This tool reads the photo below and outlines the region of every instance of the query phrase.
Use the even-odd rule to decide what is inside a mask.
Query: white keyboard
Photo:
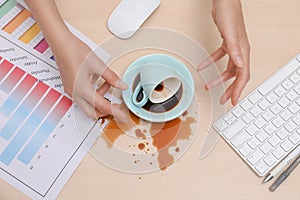
[[[300,143],[300,54],[299,54],[263,83],[227,113],[215,122],[213,126],[217,131],[225,140],[244,160],[259,176],[264,176]]]

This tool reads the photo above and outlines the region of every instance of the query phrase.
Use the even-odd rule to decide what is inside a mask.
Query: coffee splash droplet
[[[138,145],[138,149],[141,150],[143,150],[145,148],[145,144],[143,143],[139,143]]]

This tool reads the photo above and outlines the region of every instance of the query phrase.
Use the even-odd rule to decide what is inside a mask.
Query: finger
[[[235,76],[234,65],[232,61],[230,60],[229,59],[226,71],[221,74],[220,76],[206,84],[205,89],[208,90],[212,88],[221,83],[225,82],[229,80]]]
[[[84,94],[83,94],[88,102],[93,105],[93,107],[97,109],[102,113],[112,115],[118,120],[122,121],[126,121],[127,120],[127,116],[126,113],[121,110],[119,106],[111,104],[111,103],[106,100],[103,96],[98,94],[99,93],[93,90],[94,89],[89,88],[84,91]]]
[[[226,55],[226,53],[222,47],[220,47],[207,58],[202,62],[200,64],[197,68],[198,71],[202,70],[206,68],[219,60]]]
[[[127,84],[120,79],[118,75],[108,68],[106,68],[101,76],[102,76],[103,79],[109,84],[114,87],[119,89],[124,90],[128,88]]]
[[[248,82],[250,78],[250,74],[248,69],[247,71],[247,68],[238,68],[237,77],[235,81],[234,82],[234,88],[232,92],[231,101],[232,101],[232,105],[236,105],[238,102],[242,92]]]
[[[243,57],[242,51],[240,46],[239,44],[235,42],[231,43],[232,42],[227,42],[227,47],[228,53],[230,57],[230,58],[234,63],[237,67],[245,67],[245,59]]]
[[[234,86],[232,83],[226,90],[224,94],[222,96],[220,100],[220,102],[222,105],[226,103],[225,102],[229,101],[228,100],[231,96],[232,92],[234,88]]]
[[[105,82],[97,89],[97,93],[102,96],[108,91],[110,87],[109,83]]]

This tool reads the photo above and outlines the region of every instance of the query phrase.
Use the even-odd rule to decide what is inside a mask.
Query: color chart
[[[52,52],[42,34],[31,13],[14,0],[0,0],[0,177],[33,199],[55,199],[88,151],[88,149],[105,127],[95,126],[95,122],[86,117],[81,111],[64,92],[59,72],[53,58]],[[67,23],[71,32],[78,37],[94,50],[98,46]],[[105,63],[110,56],[102,49],[98,48],[96,52]]]
[[[25,9],[14,0],[5,0],[7,1],[2,0],[0,3],[0,28],[4,31],[25,44],[48,57],[53,60],[54,58],[50,49],[39,28],[32,15],[29,11]]]

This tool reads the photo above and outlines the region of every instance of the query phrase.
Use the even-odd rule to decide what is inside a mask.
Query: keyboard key
[[[236,148],[238,148],[242,145],[249,139],[250,139],[250,136],[244,131],[240,132],[231,142]]]
[[[276,116],[269,110],[268,110],[261,116],[268,122]]]
[[[299,95],[300,95],[300,85],[297,85],[294,89],[295,92]]]
[[[288,78],[287,80],[285,80],[282,84],[283,87],[287,90],[291,89],[294,85],[292,82],[292,80],[291,82]]]
[[[283,110],[281,106],[279,104],[275,103],[270,109],[273,113],[273,114],[277,115],[279,113]]]
[[[281,140],[285,139],[290,133],[284,128],[282,129],[280,129],[276,134]]]
[[[285,122],[285,120],[284,120],[279,116],[273,120],[272,123],[278,128],[282,126]]]
[[[250,165],[254,165],[264,157],[264,155],[262,151],[258,149],[259,150],[257,150],[248,157],[247,160],[252,164]]]
[[[225,114],[223,118],[226,122],[228,120],[233,117],[234,117],[232,113],[230,112],[226,114]]]
[[[248,144],[252,149],[256,149],[260,144],[260,143],[256,138],[252,138],[248,143]]]
[[[257,139],[261,142],[265,141],[268,137],[268,136],[264,131],[260,131],[256,136]]]
[[[240,107],[239,106],[235,107],[232,111],[233,115],[238,118],[244,113],[243,109]]]
[[[300,97],[296,102],[300,107]]]
[[[253,135],[258,131],[258,128],[253,124],[250,125],[250,126],[246,128],[246,130],[248,133],[248,134],[252,136]]]
[[[277,146],[281,141],[279,137],[275,135],[271,137],[268,141],[273,147]]]
[[[252,150],[251,149],[248,145],[244,145],[243,147],[239,149],[239,152],[245,157],[246,157],[250,154]]]
[[[278,159],[280,159],[285,155],[285,151],[280,147],[277,148],[277,149],[272,152],[272,154]]]
[[[286,89],[281,86],[278,86],[274,91],[275,94],[279,97],[280,97],[286,93]]]
[[[237,120],[235,119],[237,118],[233,117],[231,118],[226,121],[228,125],[229,123],[229,125],[235,122]]]
[[[288,110],[292,112],[294,114],[298,112],[299,110],[300,112],[300,106],[295,102],[291,104],[288,108]]]
[[[284,110],[286,111],[283,111],[280,115],[285,121],[289,120],[293,115],[289,110]]]
[[[274,92],[272,92],[265,98],[272,104],[277,101],[278,97]]]
[[[214,124],[217,129],[221,132],[223,132],[228,126],[224,120],[222,119],[219,120]]]
[[[257,167],[255,167],[257,171],[261,174],[263,174],[269,169],[267,165],[263,162],[260,162],[260,163],[255,166]]]
[[[252,106],[253,105],[250,101],[246,99],[247,100],[242,101],[240,104],[240,105],[245,111],[249,110]]]
[[[289,151],[293,148],[293,144],[288,140],[284,141],[281,145],[281,147],[287,152]]]
[[[242,118],[244,121],[244,122],[248,124],[253,121],[254,117],[252,114],[248,113],[247,114],[242,117]]]
[[[262,110],[257,106],[256,106],[250,110],[250,112],[254,117],[258,117],[262,112]]]
[[[267,165],[271,167],[272,166],[277,162],[277,160],[272,154],[268,156],[264,159],[264,161]]]
[[[300,126],[300,115],[299,114],[297,115],[293,118],[294,123],[298,126]]]
[[[300,137],[298,133],[296,133],[292,134],[289,138],[289,139],[294,145],[298,144],[299,140],[300,142]]]
[[[254,122],[254,123],[260,130],[266,123],[266,121],[262,118],[261,117],[259,118],[255,121]]]
[[[228,114],[228,115],[224,117],[224,119],[227,123],[228,124],[230,125],[231,124],[235,121],[236,121],[236,117],[234,115],[230,114]]]
[[[267,125],[264,129],[268,135],[270,135],[274,133],[276,129],[276,127],[272,124],[268,124],[270,125]]]
[[[285,127],[287,131],[291,133],[292,132],[297,128],[296,124],[292,121],[288,122],[284,127]]]
[[[296,73],[293,73],[293,75],[291,75],[289,79],[294,83],[298,83],[300,80],[300,75]]]
[[[226,138],[230,140],[231,138],[243,129],[246,125],[246,123],[242,120],[238,120],[234,125],[229,127],[223,134]]]
[[[270,152],[273,148],[270,144],[266,142],[265,144],[264,142],[263,146],[262,144],[260,148],[264,154],[266,154]]]
[[[291,101],[294,101],[298,96],[298,95],[295,91],[291,90],[291,91],[287,93],[286,97]]]
[[[258,105],[262,110],[266,110],[270,105],[270,104],[267,100],[263,99],[262,101],[258,103]]]
[[[256,91],[252,93],[248,98],[250,101],[251,102],[254,104],[256,104],[263,96],[258,92]]]
[[[281,98],[278,102],[281,107],[284,108],[289,105],[290,101],[285,97]]]

